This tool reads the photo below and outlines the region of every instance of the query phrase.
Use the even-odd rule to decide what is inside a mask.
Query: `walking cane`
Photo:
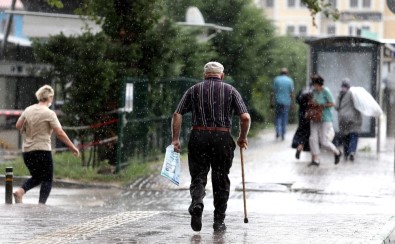
[[[243,194],[244,210],[244,223],[248,223],[247,213],[246,202],[246,194],[245,187],[244,170],[244,166],[243,153],[243,149],[244,148],[240,147],[241,166],[242,172],[242,178]]]

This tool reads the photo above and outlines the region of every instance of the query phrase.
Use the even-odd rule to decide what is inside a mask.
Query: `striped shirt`
[[[192,126],[217,127],[222,127],[231,128],[231,118],[233,113],[239,115],[243,113],[248,113],[247,108],[239,92],[232,86],[223,82],[221,79],[215,78],[211,78],[195,85],[188,89],[182,98],[175,112],[183,115],[184,113],[192,112]]]

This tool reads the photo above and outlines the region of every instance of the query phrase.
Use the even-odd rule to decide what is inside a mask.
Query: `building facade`
[[[278,35],[287,35],[302,37],[309,37],[318,38],[334,36],[360,36],[378,40],[395,40],[395,13],[391,12],[385,0],[327,0],[333,7],[338,9],[340,15],[339,20],[335,21],[320,13],[315,18],[316,27],[313,24],[312,18],[308,8],[303,4],[301,0],[254,0],[255,4],[261,9],[268,18],[272,20],[277,28]]]

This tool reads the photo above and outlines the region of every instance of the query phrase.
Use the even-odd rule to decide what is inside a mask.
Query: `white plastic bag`
[[[161,175],[168,179],[172,182],[177,185],[179,185],[180,179],[180,153],[174,151],[174,145],[170,145],[166,148],[166,152],[161,172]]]
[[[380,116],[383,112],[379,105],[369,92],[368,92],[362,87],[350,87],[350,90],[354,104],[355,108],[363,114],[363,115],[371,117],[376,117]]]

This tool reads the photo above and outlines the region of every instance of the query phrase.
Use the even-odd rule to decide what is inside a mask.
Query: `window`
[[[350,0],[350,8],[371,8],[371,0]]]
[[[300,26],[299,27],[299,35],[302,36],[306,36],[307,34],[307,26],[302,25]]]
[[[369,31],[370,30],[370,26],[362,26],[361,28],[362,30],[366,30]]]
[[[286,34],[291,35],[295,35],[295,26],[287,26],[286,29]]]
[[[266,7],[270,8],[274,7],[274,0],[266,0]]]
[[[350,7],[353,8],[358,8],[359,4],[358,5],[359,0],[350,0]]]
[[[336,27],[333,25],[329,26],[327,28],[327,34],[332,36],[335,35],[336,35]]]
[[[362,3],[362,7],[365,8],[370,8],[371,6],[371,1],[369,0],[363,0]]]
[[[337,1],[335,0],[329,0],[327,1],[331,6],[332,8],[336,8],[337,6]]]
[[[301,1],[303,0],[288,0],[288,8],[294,8],[298,7],[302,8],[306,7],[306,4]]]

